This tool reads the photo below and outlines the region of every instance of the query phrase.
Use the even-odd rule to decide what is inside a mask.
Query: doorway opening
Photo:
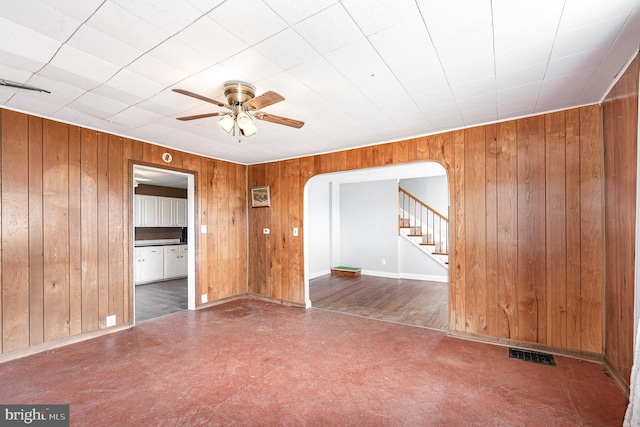
[[[196,286],[195,263],[195,176],[191,173],[140,165],[133,165],[133,223],[134,227],[133,270],[133,306],[134,322],[136,323],[188,309],[195,309],[195,292]]]
[[[400,210],[406,210],[399,201],[400,188],[416,196],[420,202],[428,205],[448,219],[450,198],[446,170],[437,162],[422,162],[408,165],[398,165],[319,175],[307,181],[304,194],[304,220],[306,232],[304,242],[305,300],[307,306],[441,330],[447,330],[449,314],[449,280],[448,259],[412,240],[414,232],[404,232],[400,218]],[[361,268],[361,275],[354,277],[331,274],[336,265]],[[446,232],[436,247],[449,247],[449,236]],[[436,233],[425,220],[425,233]]]

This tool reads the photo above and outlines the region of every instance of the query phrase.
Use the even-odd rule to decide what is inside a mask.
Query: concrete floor
[[[448,338],[443,332],[316,309],[293,308],[255,300],[241,300],[198,311],[183,311],[139,324],[134,328],[0,365],[0,402],[16,404],[70,404],[71,426],[217,426],[413,426],[436,425],[450,426],[579,425],[621,425],[627,401],[619,389],[597,364],[556,356],[556,367],[509,359],[507,348]]]

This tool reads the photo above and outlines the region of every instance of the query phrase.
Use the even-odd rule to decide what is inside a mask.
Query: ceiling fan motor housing
[[[242,104],[254,98],[255,96],[255,87],[248,83],[240,81],[227,81],[224,86],[224,94],[228,101],[229,105],[235,105]]]

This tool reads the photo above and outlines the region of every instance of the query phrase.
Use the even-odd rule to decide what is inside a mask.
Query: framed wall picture
[[[261,186],[259,187],[253,187],[251,190],[251,199],[253,208],[260,207],[270,207],[270,193],[269,186]]]

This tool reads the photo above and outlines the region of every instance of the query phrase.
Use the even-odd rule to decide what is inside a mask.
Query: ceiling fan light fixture
[[[257,130],[257,128],[252,120],[247,127],[246,125],[244,128],[241,128],[244,135],[244,136],[248,137],[253,135],[256,134]]]
[[[222,128],[225,132],[229,134],[233,129],[235,125],[235,121],[233,117],[230,115],[226,115],[221,119],[220,118],[219,123]]]
[[[239,127],[244,130],[244,129],[253,125],[253,122],[251,118],[246,112],[242,111],[237,115],[236,120],[238,127]]]

